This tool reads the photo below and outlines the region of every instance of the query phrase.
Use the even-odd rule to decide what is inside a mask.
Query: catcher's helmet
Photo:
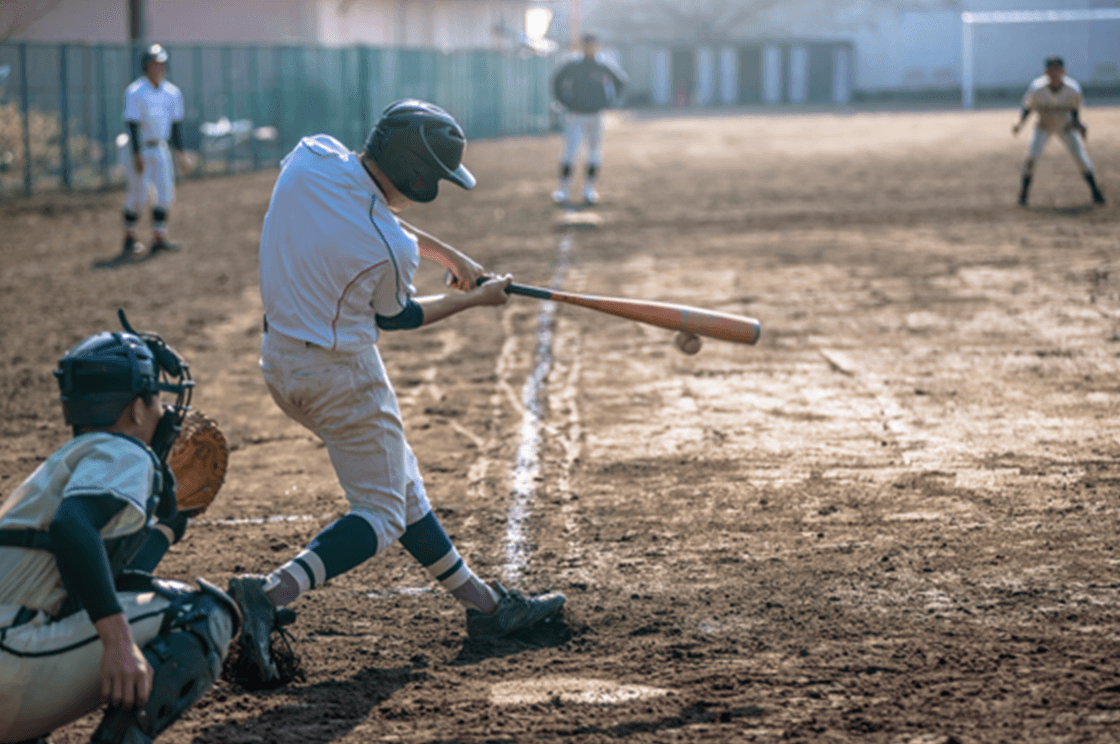
[[[160,44],[156,43],[147,48],[141,57],[140,64],[141,70],[146,70],[149,63],[154,62],[165,63],[169,60],[167,52]]]
[[[134,332],[122,312],[118,310],[125,332],[103,332],[93,335],[72,348],[60,359],[58,368],[54,372],[59,384],[65,421],[73,427],[76,435],[84,426],[98,428],[111,426],[134,399],[168,392],[177,395],[174,405],[165,406],[163,415],[150,447],[164,460],[188,408],[194,382],[190,378],[189,365],[156,334]]]
[[[416,99],[405,99],[390,104],[384,111],[366,141],[364,151],[377,165],[399,191],[414,202],[429,202],[436,198],[439,178],[446,179],[465,189],[472,189],[476,184],[476,179],[461,162],[466,145],[466,139],[462,129],[450,114],[436,105]]]

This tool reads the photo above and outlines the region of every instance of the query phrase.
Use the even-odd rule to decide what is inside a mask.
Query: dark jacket
[[[617,103],[620,99],[628,79],[627,75],[615,65],[603,57],[591,58],[581,56],[562,66],[553,76],[553,94],[556,100],[570,111],[577,113],[596,113]]]

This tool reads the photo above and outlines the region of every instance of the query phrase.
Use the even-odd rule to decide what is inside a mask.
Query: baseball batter
[[[174,480],[164,462],[193,386],[182,360],[155,336],[100,332],[65,353],[56,372],[66,421],[73,426],[75,437],[53,454],[0,505],[0,742],[46,742],[50,732],[107,703],[111,705],[91,741],[100,744],[140,744],[150,742],[202,696],[217,677],[231,637],[238,631],[240,612],[223,591],[199,578],[199,589],[135,570],[156,566],[172,538],[155,528],[173,526],[180,536],[187,523],[176,514]],[[175,405],[161,405],[160,392],[176,394]]]
[[[184,172],[189,172],[190,164],[183,150],[182,123],[184,116],[184,101],[180,89],[165,78],[168,54],[160,44],[152,44],[141,57],[142,76],[127,87],[125,94],[124,120],[130,132],[126,168],[128,191],[123,211],[125,232],[123,253],[126,257],[143,252],[143,246],[136,241],[136,226],[139,214],[148,203],[150,190],[154,190],[155,196],[151,212],[153,235],[150,251],[154,253],[178,250],[180,246],[167,240],[169,211],[175,199],[175,176],[171,156],[171,147],[176,151],[179,167]]]
[[[565,145],[560,161],[560,183],[552,198],[558,203],[568,203],[570,195],[572,171],[583,143],[587,145],[586,174],[583,192],[584,202],[592,206],[599,201],[596,183],[603,157],[603,111],[618,102],[628,81],[627,75],[616,65],[600,53],[598,38],[589,32],[582,37],[582,54],[561,67],[552,78],[554,99],[566,109]]]
[[[1085,149],[1084,140],[1087,135],[1087,128],[1078,116],[1083,101],[1081,89],[1077,82],[1065,74],[1064,62],[1061,57],[1052,56],[1045,59],[1045,74],[1032,82],[1024,96],[1020,120],[1013,125],[1013,134],[1017,135],[1032,111],[1038,114],[1037,124],[1030,142],[1028,156],[1023,167],[1019,203],[1025,207],[1028,203],[1029,190],[1035,163],[1041,155],[1050,136],[1055,135],[1060,137],[1073,157],[1078,163],[1091,190],[1093,201],[1098,204],[1105,204],[1105,199],[1097,184],[1092,164]]]
[[[430,506],[415,456],[406,442],[398,403],[376,346],[380,332],[419,328],[473,307],[504,305],[510,277],[493,278],[468,256],[399,221],[394,213],[411,203],[435,200],[440,178],[469,190],[476,180],[461,162],[466,143],[461,127],[444,109],[412,98],[387,106],[360,152],[353,152],[329,135],[306,136],[283,161],[262,229],[259,257],[260,286],[266,315],[260,366],[270,393],[282,411],[322,438],[350,505],[349,513],[320,532],[304,550],[266,576],[247,575],[231,579],[229,589],[237,602],[273,617],[272,623],[247,618],[240,642],[265,682],[279,679],[269,646],[277,609],[291,604],[299,595],[368,560],[398,541],[466,610],[466,628],[470,638],[493,639],[528,626],[559,611],[566,598],[558,593],[531,598],[478,578],[455,548]],[[452,272],[459,292],[414,298],[413,277],[421,257],[433,259]]]

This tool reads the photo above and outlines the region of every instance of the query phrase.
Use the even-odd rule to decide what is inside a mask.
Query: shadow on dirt
[[[333,680],[305,687],[285,687],[280,694],[300,698],[299,702],[264,712],[254,719],[235,720],[207,728],[193,739],[193,744],[213,744],[235,741],[289,741],[296,735],[303,744],[322,744],[339,739],[368,717],[372,709],[390,699],[392,695],[407,685],[429,677],[416,666],[411,665],[389,669],[366,668],[344,681]],[[260,697],[268,697],[270,693],[260,693]]]
[[[457,657],[450,663],[454,666],[463,666],[475,664],[490,658],[502,658],[530,650],[563,646],[573,637],[575,631],[562,615],[547,619],[521,631],[500,639],[490,641],[466,640]]]
[[[1084,215],[1093,212],[1097,207],[1091,204],[1086,204],[1077,206],[1053,206],[1031,207],[1030,211],[1036,214],[1052,216],[1074,217]]]

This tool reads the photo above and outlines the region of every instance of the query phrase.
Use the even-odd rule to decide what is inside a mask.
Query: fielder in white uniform
[[[1081,88],[1077,82],[1065,74],[1064,62],[1061,57],[1053,56],[1045,59],[1045,74],[1033,80],[1023,99],[1021,118],[1011,129],[1016,136],[1032,112],[1038,113],[1038,121],[1030,142],[1028,156],[1023,167],[1021,188],[1019,200],[1020,205],[1027,206],[1034,164],[1041,156],[1049,138],[1052,134],[1060,137],[1072,156],[1077,162],[1089,186],[1095,203],[1102,204],[1106,202],[1096,182],[1093,166],[1085,150],[1084,141],[1087,135],[1087,128],[1078,116],[1083,102]]]
[[[202,696],[218,676],[230,640],[238,629],[240,612],[225,593],[200,578],[198,591],[183,583],[155,579],[145,572],[156,566],[170,542],[182,535],[187,520],[175,511],[174,480],[164,461],[186,408],[191,383],[183,362],[174,383],[158,358],[182,360],[163,344],[158,354],[149,341],[129,333],[103,332],[89,338],[66,353],[56,371],[65,415],[76,436],[50,457],[0,505],[0,742],[47,742],[50,732],[96,709],[103,701],[111,705],[91,741],[97,744],[140,744],[150,742]],[[178,395],[173,407],[160,404],[161,390]]]
[[[566,110],[565,146],[560,159],[560,183],[552,198],[558,203],[567,203],[570,197],[571,175],[582,144],[586,143],[588,152],[586,160],[587,167],[583,193],[584,202],[589,205],[597,204],[599,198],[596,183],[603,156],[603,111],[618,102],[628,81],[626,74],[610,60],[600,54],[598,39],[593,33],[582,36],[582,54],[564,65],[553,75],[553,96]]]
[[[168,55],[160,44],[152,44],[141,58],[142,76],[127,87],[125,94],[124,120],[129,130],[129,146],[125,148],[128,191],[123,211],[125,232],[123,252],[128,256],[142,252],[144,247],[136,241],[136,226],[139,215],[148,203],[151,189],[155,192],[152,210],[153,239],[150,248],[151,253],[178,250],[179,245],[167,240],[169,211],[175,199],[175,174],[170,149],[175,149],[181,172],[189,172],[190,163],[183,150],[182,135],[182,121],[184,117],[184,101],[180,89],[165,78]]]
[[[405,439],[399,406],[376,345],[380,332],[424,326],[472,307],[504,305],[510,277],[493,278],[468,256],[397,220],[395,212],[412,202],[429,202],[436,197],[440,178],[471,189],[476,179],[460,162],[466,143],[461,128],[447,112],[429,103],[408,99],[387,106],[359,154],[328,135],[306,136],[284,160],[261,231],[259,266],[261,295],[266,313],[260,365],[271,396],[287,415],[321,437],[350,505],[350,513],[321,531],[305,549],[266,576],[247,575],[230,579],[229,592],[241,606],[273,612],[292,603],[299,595],[368,560],[398,541],[466,608],[467,634],[474,639],[496,638],[520,630],[559,611],[565,600],[560,593],[531,598],[478,578],[457,551],[430,506],[415,456]],[[247,619],[240,642],[266,683],[280,678],[269,644],[274,625]],[[432,259],[453,273],[458,293],[414,298],[413,277],[421,257]]]

